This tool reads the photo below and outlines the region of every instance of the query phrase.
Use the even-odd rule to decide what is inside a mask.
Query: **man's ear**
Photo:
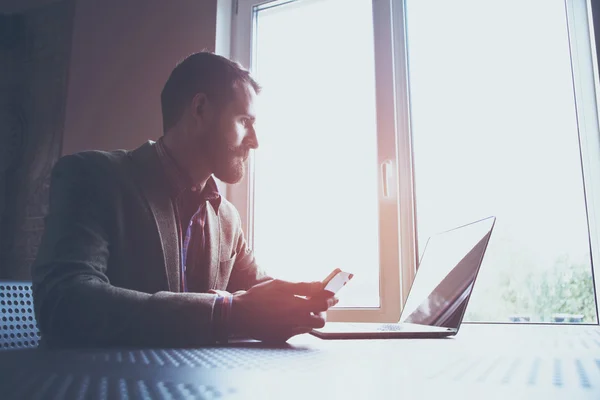
[[[207,97],[204,93],[197,93],[193,98],[191,104],[191,113],[196,124],[200,125],[205,125],[212,117],[211,113],[212,113],[210,102]]]

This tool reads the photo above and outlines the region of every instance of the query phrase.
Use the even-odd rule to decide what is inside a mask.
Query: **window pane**
[[[420,250],[430,234],[492,215],[497,216],[497,221],[465,319],[473,321],[531,321],[558,322],[565,319],[575,322],[596,322],[596,317],[580,153],[574,102],[564,0],[507,0],[500,2],[473,0],[438,1],[432,0],[407,0],[407,21],[412,127],[414,145],[418,238]]]
[[[259,101],[257,132],[260,145],[254,159],[254,244],[257,260],[274,276],[292,280],[322,280],[336,267],[355,274],[354,280],[340,293],[340,306],[379,307],[379,275],[377,165],[373,32],[371,1],[322,0],[318,1],[300,1],[258,10],[255,15],[256,37],[253,55],[254,71],[263,88]]]

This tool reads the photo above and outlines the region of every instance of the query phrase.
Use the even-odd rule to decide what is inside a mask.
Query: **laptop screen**
[[[428,241],[424,251],[404,309],[399,322],[408,322],[417,324],[458,328],[460,324],[475,282],[495,221],[495,217],[491,217],[448,231],[432,236]]]

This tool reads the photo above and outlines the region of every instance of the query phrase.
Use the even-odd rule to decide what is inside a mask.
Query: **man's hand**
[[[256,339],[268,342],[284,342],[294,335],[310,332],[314,328],[324,327],[325,319],[321,313],[338,303],[338,299],[324,292],[322,282],[302,282],[296,283],[279,280],[271,280],[257,285],[244,292],[236,292],[233,296],[231,323],[233,332],[246,334]]]

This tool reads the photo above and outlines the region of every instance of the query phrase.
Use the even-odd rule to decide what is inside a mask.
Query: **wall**
[[[160,110],[160,91],[175,64],[186,55],[201,50],[219,51],[218,47],[227,48],[227,39],[217,41],[217,17],[227,20],[231,7],[231,0],[103,0],[28,0],[21,2],[15,0],[7,6],[0,3],[0,13],[0,279],[29,279],[29,268],[35,257],[43,229],[43,219],[47,211],[49,173],[59,155],[89,149],[135,148],[149,139],[157,139],[162,133],[162,120]]]
[[[149,139],[157,139],[162,133],[162,120],[160,110],[160,93],[169,74],[177,62],[188,54],[204,49],[215,51],[217,0],[125,0],[79,0],[76,7],[71,56],[65,127],[62,155],[89,149],[98,149],[135,148]]]
[[[33,9],[39,7],[60,1],[61,0],[2,0],[0,3],[0,13],[11,14],[22,13]]]
[[[65,101],[74,5],[74,0],[65,0],[38,7],[21,14],[2,15],[0,54],[0,147],[0,238],[0,278],[29,279],[29,266],[35,257],[43,229],[43,218],[47,211],[47,201],[50,170],[60,154],[65,110]]]

